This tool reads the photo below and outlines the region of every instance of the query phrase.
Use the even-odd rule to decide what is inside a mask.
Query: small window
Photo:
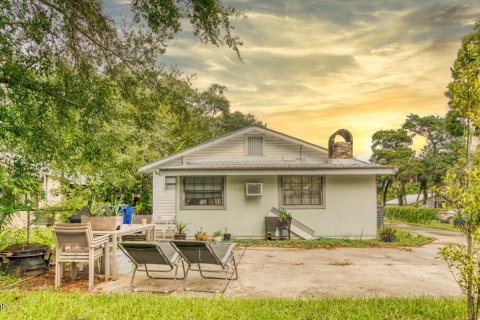
[[[324,205],[323,193],[324,183],[324,178],[321,176],[281,176],[280,178],[281,206],[296,206],[300,207],[315,206],[319,207]]]
[[[246,139],[246,154],[249,156],[263,156],[263,150],[264,140],[263,136],[247,136]]]
[[[176,184],[176,177],[165,177],[165,190],[175,190]]]
[[[203,208],[208,207],[217,207],[221,208],[224,207],[224,201],[225,179],[223,176],[206,176],[204,177],[183,177],[183,206],[188,207],[199,207]]]

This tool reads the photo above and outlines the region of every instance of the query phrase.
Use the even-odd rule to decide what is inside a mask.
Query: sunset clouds
[[[462,38],[472,30],[473,23],[480,18],[480,4],[476,1],[291,1],[284,0],[266,1],[236,0],[224,2],[248,14],[248,19],[235,22],[236,32],[244,43],[241,52],[243,63],[229,48],[217,48],[200,44],[186,28],[171,45],[161,60],[168,65],[174,65],[184,72],[197,74],[193,84],[202,90],[214,82],[228,87],[227,95],[234,110],[252,113],[271,128],[325,146],[329,135],[340,128],[347,128],[354,134],[355,156],[368,157],[371,136],[375,131],[400,126],[408,113],[429,114],[445,114],[448,100],[443,95],[450,78],[450,67],[454,60]],[[124,0],[108,3],[106,8],[119,15],[119,7],[129,8]]]

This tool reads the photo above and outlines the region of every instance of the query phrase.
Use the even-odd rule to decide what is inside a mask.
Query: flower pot
[[[216,242],[222,242],[223,238],[222,236],[217,236],[213,238],[213,241]]]
[[[230,241],[231,239],[231,234],[229,233],[225,233],[223,236],[223,240],[226,241]]]
[[[147,222],[145,223],[150,224],[152,223],[152,219],[153,215],[132,215],[131,223],[134,224],[142,224],[142,219],[146,219]]]
[[[394,242],[395,240],[395,236],[393,235],[382,235],[381,237],[382,241],[387,242]]]
[[[204,235],[199,235],[201,236],[195,236],[195,239],[199,241],[206,241],[208,240],[208,236]]]
[[[281,228],[280,230],[279,228],[279,237],[282,239],[287,239],[289,234],[288,231],[288,229]]]
[[[180,234],[174,234],[174,240],[186,240],[186,234],[182,234],[184,233]]]
[[[90,223],[93,231],[113,231],[117,229],[117,227],[121,226],[123,221],[123,216],[108,216],[104,217],[92,216],[82,215],[81,218],[81,222],[84,223]]]

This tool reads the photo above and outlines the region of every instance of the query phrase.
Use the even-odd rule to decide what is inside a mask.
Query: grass
[[[18,245],[23,244],[27,242],[27,232],[26,228],[10,228],[0,232],[0,250],[1,250],[11,245]],[[53,245],[53,237],[50,228],[40,227],[42,228],[33,228],[33,226],[30,230],[30,243],[39,243],[51,246]]]
[[[213,295],[209,298],[183,298],[150,294],[103,294],[57,293],[53,291],[33,292],[5,291],[0,293],[0,303],[6,305],[5,309],[0,309],[0,319],[37,319],[40,315],[42,319],[203,319],[392,319],[464,319],[466,306],[463,300],[450,298],[433,298],[429,297],[411,298],[392,297],[388,298],[332,298],[310,299],[290,299],[270,298],[266,299],[228,298]]]
[[[436,229],[451,230],[459,231],[460,229],[459,227],[449,223],[443,223],[437,220],[431,220],[420,223],[407,222],[405,221],[393,219],[389,219],[385,221],[387,222],[394,223],[401,223],[410,225],[427,227]]]
[[[418,234],[414,234],[401,230],[397,230],[396,235],[396,241],[392,243],[388,243],[377,239],[365,240],[338,238],[320,238],[312,240],[234,240],[233,242],[239,243],[241,246],[250,247],[272,247],[295,248],[321,248],[344,247],[356,247],[360,248],[373,247],[411,247],[420,246],[433,240],[433,238]]]

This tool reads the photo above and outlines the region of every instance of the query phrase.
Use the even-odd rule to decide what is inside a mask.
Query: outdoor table
[[[132,224],[128,225],[121,225],[121,228],[119,230],[109,231],[92,231],[93,235],[96,236],[108,235],[110,239],[112,246],[112,257],[110,260],[111,275],[114,280],[117,278],[117,267],[116,263],[117,247],[118,239],[121,239],[122,236],[128,235],[132,235],[139,232],[145,231],[147,241],[154,241],[154,236],[155,224]]]

